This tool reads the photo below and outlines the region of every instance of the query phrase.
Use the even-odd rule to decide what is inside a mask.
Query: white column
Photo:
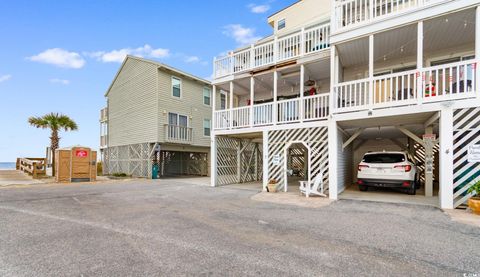
[[[233,95],[234,85],[232,81],[230,82],[229,101],[229,119],[230,117],[229,124],[229,128],[232,128],[233,126],[233,120],[234,122],[233,115]]]
[[[250,119],[249,117],[250,126],[253,127],[254,123],[254,111],[253,107],[254,103],[254,92],[255,82],[255,78],[252,76],[250,79]]]
[[[440,188],[439,194],[440,198],[440,206],[444,209],[453,209],[453,184],[454,180],[453,175],[453,111],[452,107],[446,107],[441,111],[439,136],[440,142],[439,162]]]
[[[329,160],[328,164],[329,172],[329,198],[334,200],[338,199],[338,192],[337,171],[338,157],[337,153],[338,145],[338,136],[337,123],[334,119],[330,119],[328,123],[328,138]]]
[[[255,66],[255,59],[254,44],[251,44],[250,51],[250,69],[253,69]]]
[[[278,106],[277,102],[278,90],[278,73],[276,69],[273,73],[273,83],[274,81],[273,88],[273,107],[272,112],[273,120],[272,120],[274,124],[276,124],[278,120]]]
[[[273,49],[274,51],[273,56],[273,60],[274,64],[276,64],[278,60],[278,38],[276,35],[274,38],[274,45]]]
[[[369,38],[369,89],[368,91],[369,95],[368,100],[369,98],[369,105],[373,105],[374,103],[374,87],[373,83],[374,69],[374,35],[370,35]]]
[[[338,69],[338,64],[336,64],[336,58],[335,60],[336,53],[336,49],[335,45],[332,45],[330,51],[330,85],[329,106],[329,111],[331,116],[333,114],[333,110],[336,106],[335,105],[338,98],[338,96],[335,90],[335,85],[336,85],[338,81],[336,78],[336,72]]]
[[[301,31],[301,35],[300,42],[301,40],[300,51],[300,55],[303,56],[304,56],[306,51],[304,50],[306,50],[305,45],[305,29],[306,28],[302,27]]]
[[[216,96],[217,92],[216,87],[216,85],[213,85],[212,88],[211,106],[212,108],[211,126],[211,131],[214,130],[215,126],[215,121],[216,103],[217,100]]]
[[[432,197],[433,195],[433,172],[427,172],[427,161],[433,161],[434,157],[433,146],[432,144],[429,144],[425,145],[425,168],[424,172],[425,180],[425,196],[428,197]],[[428,125],[425,129],[425,134],[433,134],[433,127]]]
[[[300,84],[299,88],[300,92],[300,97],[299,112],[300,122],[304,122],[303,121],[305,118],[305,112],[304,93],[305,89],[304,88],[304,84],[305,80],[304,76],[305,72],[305,67],[303,63],[300,68]]]
[[[476,8],[475,23],[476,21],[475,28],[475,58],[477,62],[476,67],[476,74],[475,78],[476,90],[476,95],[480,97],[479,93],[480,89],[480,38],[480,6],[477,6]]]
[[[210,153],[210,162],[211,168],[210,172],[211,186],[215,187],[217,184],[217,146],[216,137],[214,133],[212,133],[211,137],[211,141],[210,146],[211,144]]]
[[[263,149],[263,167],[262,165],[263,173],[263,191],[266,191],[267,183],[268,185],[269,171],[268,165],[269,163],[269,158],[268,151],[269,153],[268,135],[268,131],[263,130],[263,144],[262,142]]]
[[[419,21],[421,22],[418,22],[417,31],[417,74],[416,78],[417,84],[417,100],[418,102],[422,102],[424,94],[423,89],[424,89],[423,80],[423,21]]]

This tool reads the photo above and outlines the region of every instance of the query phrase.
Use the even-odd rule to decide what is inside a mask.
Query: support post
[[[273,122],[275,126],[278,120],[278,106],[277,102],[278,92],[278,73],[276,69],[273,73],[273,83],[274,81],[273,88],[273,107],[272,111],[273,115]]]
[[[254,124],[254,107],[253,109],[254,101],[254,91],[255,83],[255,79],[252,75],[252,77],[250,77],[250,114],[249,120],[250,124],[249,124],[252,128]]]
[[[211,130],[215,130],[214,129],[216,125],[215,122],[216,104],[217,99],[216,96],[217,92],[216,87],[216,85],[213,85],[212,88],[211,106],[212,108],[211,126]]]
[[[370,35],[369,38],[369,86],[368,93],[369,93],[368,97],[369,101],[368,105],[373,105],[374,103],[374,87],[373,83],[374,69],[374,35]]]
[[[419,21],[417,27],[417,72],[416,76],[417,88],[417,102],[420,103],[423,101],[424,93],[424,86],[423,59],[423,21]]]
[[[242,171],[241,173],[242,165],[242,142],[239,138],[238,142],[237,153],[237,183],[241,183],[241,177]]]
[[[337,60],[335,59],[336,53],[336,49],[335,45],[332,45],[330,49],[330,86],[329,107],[329,112],[331,116],[333,113],[333,109],[336,108],[335,103],[338,96],[336,91],[335,88],[336,83],[338,80],[336,78],[336,74],[335,74],[338,69],[335,61]]]
[[[476,58],[475,71],[476,74],[475,79],[475,84],[476,88],[474,88],[476,93],[477,97],[480,97],[479,93],[480,89],[480,63],[479,65],[480,57],[480,6],[476,6],[475,25],[475,60]]]
[[[329,198],[334,200],[338,200],[338,191],[337,168],[337,162],[338,157],[337,153],[338,147],[338,136],[337,123],[331,118],[328,123],[328,138],[329,160],[328,164],[329,170]]]
[[[233,115],[233,94],[234,84],[231,80],[230,82],[230,86],[229,99],[229,119],[230,117],[229,124],[229,128],[232,129],[233,127],[233,120],[234,122]]]
[[[446,107],[441,111],[440,124],[440,136],[439,134],[440,144],[439,162],[440,170],[440,189],[439,193],[440,199],[440,204],[441,208],[446,209],[453,209],[453,182],[454,184],[453,171],[453,109],[450,107]]]
[[[303,63],[300,68],[300,84],[299,88],[300,92],[300,96],[299,115],[300,118],[299,119],[302,123],[305,118],[305,112],[304,93],[305,89],[304,88],[305,76],[304,78],[305,70],[305,66]]]
[[[269,145],[268,143],[269,137],[268,131],[263,130],[263,140],[262,144],[263,150],[263,164],[262,168],[263,172],[263,191],[266,191],[269,175],[269,166],[268,168],[269,160]]]
[[[306,51],[304,50],[306,50],[305,43],[305,29],[303,26],[301,30],[301,34],[300,43],[301,41],[300,50],[300,55],[303,56],[304,56]]]
[[[433,170],[429,172],[428,170],[427,172],[427,161],[433,163],[434,156],[433,147],[433,143],[425,143],[424,147],[425,149],[425,196],[428,197],[433,197]],[[425,134],[432,134],[433,132],[433,126],[429,126],[425,128]]]

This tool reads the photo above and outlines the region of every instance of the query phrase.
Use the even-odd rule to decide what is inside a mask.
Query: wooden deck
[[[37,179],[33,179],[32,177],[25,173],[19,170],[0,170],[0,186],[17,185],[34,184],[38,184],[43,183],[42,181]]]

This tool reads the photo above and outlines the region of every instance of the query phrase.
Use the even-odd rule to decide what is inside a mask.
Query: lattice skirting
[[[217,185],[222,185],[258,181],[262,179],[262,144],[252,142],[251,140],[234,138],[229,137],[217,136],[216,138],[217,152],[216,162],[217,166]]]
[[[329,178],[328,169],[328,131],[327,127],[317,127],[313,128],[305,128],[281,130],[269,131],[268,136],[268,180],[276,180],[280,189],[284,189],[286,184],[285,173],[285,148],[292,142],[301,142],[305,144],[309,147],[311,152],[309,157],[310,163],[307,174],[309,175],[311,180],[314,180],[318,174],[323,173],[323,179],[324,187],[327,193],[328,191],[328,182]]]
[[[141,144],[136,144],[112,147],[105,148],[105,162],[104,173],[108,175],[116,173],[125,173],[137,177],[151,178],[152,174],[152,162],[153,156],[152,156],[154,144],[148,143],[143,143]]]
[[[468,149],[470,145],[480,144],[480,108],[470,108],[468,109],[461,109],[455,110],[453,119],[454,123],[453,129],[454,147],[454,207],[458,207],[467,201],[472,195],[467,193],[469,186],[474,182],[480,179],[480,163],[468,163]]]

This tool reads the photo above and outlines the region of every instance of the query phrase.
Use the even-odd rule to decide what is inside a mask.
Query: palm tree
[[[40,117],[30,117],[28,120],[29,124],[37,128],[46,129],[51,129],[50,144],[52,153],[55,153],[55,150],[59,148],[60,137],[59,136],[59,131],[63,130],[66,131],[70,131],[77,130],[78,128],[77,124],[69,117],[65,115],[57,113],[50,113]],[[55,175],[55,159],[53,159],[52,164],[52,175]]]

